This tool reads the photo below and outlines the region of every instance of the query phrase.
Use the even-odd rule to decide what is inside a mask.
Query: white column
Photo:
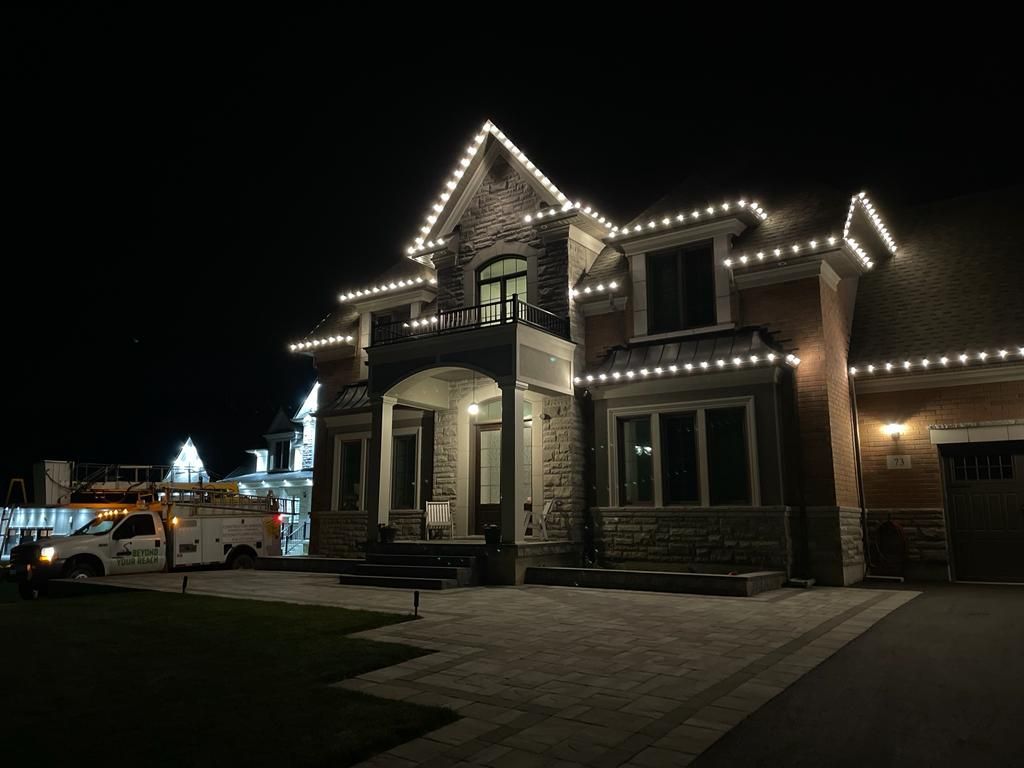
[[[501,458],[500,477],[501,503],[501,528],[503,541],[517,542],[525,539],[524,512],[526,497],[521,479],[524,449],[523,420],[523,410],[525,385],[517,382],[501,386],[502,402]]]
[[[388,523],[391,501],[391,486],[393,434],[392,433],[394,398],[386,396],[372,403],[371,430],[367,471],[367,492],[365,497],[367,516],[367,534],[370,541],[376,540],[378,523]]]

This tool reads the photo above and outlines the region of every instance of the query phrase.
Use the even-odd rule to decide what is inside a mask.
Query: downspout
[[[858,490],[859,503],[861,514],[862,534],[865,562],[865,578],[869,577],[872,566],[868,530],[868,525],[863,476],[860,433],[859,428],[859,418],[857,405],[856,382],[856,377],[851,374],[848,378],[850,385],[850,393],[853,424],[853,444]]]

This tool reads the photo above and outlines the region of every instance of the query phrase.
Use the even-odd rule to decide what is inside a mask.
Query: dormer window
[[[647,298],[648,334],[655,334],[711,326],[716,323],[713,242],[709,240],[658,252],[648,253],[646,261],[648,294]]]
[[[291,440],[279,440],[274,442],[271,455],[272,462],[270,468],[272,470],[288,470],[292,467],[290,463],[291,457]]]

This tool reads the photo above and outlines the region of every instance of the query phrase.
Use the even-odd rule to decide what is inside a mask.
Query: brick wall
[[[638,508],[605,508],[596,510],[598,557],[609,564],[637,562],[694,566],[697,571],[701,564],[784,570],[788,571],[791,562],[788,511],[784,508],[690,510]]]
[[[938,448],[930,443],[929,426],[1020,418],[1024,415],[1024,381],[942,387],[883,393],[858,393],[857,399],[866,506],[870,509],[909,508],[941,508],[943,504],[940,462]],[[910,455],[911,469],[888,470],[886,460],[887,455]],[[894,422],[904,424],[907,431],[896,441],[882,432],[883,425]]]

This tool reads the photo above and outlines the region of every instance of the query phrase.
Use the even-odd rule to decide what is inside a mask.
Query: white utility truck
[[[47,580],[54,578],[82,579],[96,576],[156,572],[196,566],[226,566],[232,568],[254,568],[257,556],[278,556],[281,551],[281,524],[288,517],[282,506],[292,500],[199,490],[184,491],[167,488],[151,503],[102,511],[90,522],[69,535],[42,539],[18,545],[10,553],[21,596],[30,599],[45,591]]]

